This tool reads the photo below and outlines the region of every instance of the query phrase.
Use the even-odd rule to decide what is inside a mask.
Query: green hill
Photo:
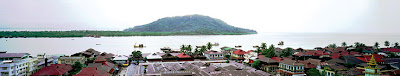
[[[219,19],[212,18],[208,16],[198,15],[188,15],[184,16],[179,16],[162,18],[156,21],[144,25],[136,26],[132,28],[125,29],[124,31],[131,32],[163,32],[174,33],[198,35],[205,35],[224,34],[253,34],[257,33],[257,32],[253,30],[240,28],[229,25],[221,20]]]

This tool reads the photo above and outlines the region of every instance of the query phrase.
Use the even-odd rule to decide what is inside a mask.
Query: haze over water
[[[16,53],[28,52],[34,56],[45,53],[48,54],[64,54],[69,55],[86,50],[90,48],[103,52],[112,53],[120,55],[128,55],[134,50],[139,50],[145,53],[161,52],[159,48],[166,47],[170,47],[174,49],[178,49],[183,44],[188,45],[192,45],[193,47],[206,44],[208,42],[217,42],[221,45],[213,47],[214,50],[221,50],[218,48],[225,46],[233,47],[236,45],[240,45],[244,46],[240,49],[247,50],[255,50],[252,46],[256,45],[260,45],[262,42],[266,42],[268,45],[273,44],[277,47],[285,48],[288,47],[297,48],[312,49],[316,47],[324,47],[329,44],[336,43],[339,47],[342,42],[347,42],[348,45],[352,45],[356,42],[360,42],[364,43],[368,45],[372,45],[376,42],[380,42],[381,47],[385,47],[382,43],[387,40],[393,43],[396,42],[400,42],[400,35],[392,34],[345,34],[323,33],[258,33],[260,34],[244,35],[204,35],[182,36],[140,36],[118,37],[110,37],[92,38],[88,37],[80,38],[0,38],[0,51],[6,51]],[[132,47],[135,43],[138,44],[143,44],[147,47],[141,49]],[[286,45],[282,46],[275,45],[280,41],[284,41]],[[96,45],[97,43],[102,45]]]

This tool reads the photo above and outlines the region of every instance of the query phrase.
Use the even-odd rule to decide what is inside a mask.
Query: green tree
[[[189,44],[186,48],[186,49],[188,52],[192,52],[192,46],[190,45]]]
[[[267,49],[267,47],[266,43],[261,43],[261,49]]]
[[[185,45],[181,45],[180,50],[182,51],[180,52],[185,52],[186,46]]]
[[[325,47],[332,48],[337,48],[337,45],[333,43],[334,44],[330,44],[327,46]]]
[[[72,66],[73,68],[70,73],[74,74],[74,75],[81,71],[83,67],[83,64],[80,62],[75,62]]]
[[[293,55],[293,53],[294,53],[292,48],[285,48],[287,49],[283,49],[279,54],[279,56],[283,57],[287,57]]]
[[[378,49],[380,46],[378,45],[380,45],[377,41],[374,45],[374,47]]]
[[[394,48],[400,48],[399,43],[397,42],[394,43]]]
[[[257,47],[256,52],[259,53],[262,51],[260,47]]]
[[[130,54],[132,54],[132,57],[137,58],[141,58],[142,56],[142,52],[140,51],[134,51]]]
[[[389,41],[385,41],[384,44],[385,46],[389,47],[390,46],[390,42]]]
[[[275,52],[275,48],[274,45],[270,45],[270,47],[269,48],[264,50],[263,55],[265,55],[267,57],[271,58],[276,56]]]
[[[207,47],[205,46],[201,46],[200,50],[200,54],[201,54],[206,51],[207,51]]]
[[[347,46],[346,42],[343,42],[342,45],[342,47],[346,47]]]
[[[211,42],[208,42],[207,45],[207,49],[210,50],[211,50],[212,46]]]
[[[195,48],[195,52],[193,53],[200,53],[199,49],[197,48]]]
[[[258,60],[257,60],[253,62],[251,66],[254,68],[258,69],[261,65],[261,62]]]
[[[314,68],[311,68],[313,69],[309,69],[306,73],[308,74],[306,75],[313,76],[324,76],[319,72],[320,71]]]
[[[353,46],[357,47],[360,47],[360,42],[356,42],[354,43],[355,45]]]

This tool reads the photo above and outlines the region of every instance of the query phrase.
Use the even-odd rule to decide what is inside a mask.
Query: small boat
[[[219,43],[215,43],[213,44],[211,45],[213,46],[219,46]]]
[[[164,47],[159,49],[163,50],[171,50],[171,48],[169,47]]]
[[[282,41],[280,41],[278,45],[284,45],[284,42]]]
[[[134,48],[141,48],[146,47],[142,44],[136,45],[136,44],[135,42]]]
[[[253,48],[258,48],[260,46],[255,45],[257,46],[253,46]]]
[[[96,43],[96,45],[102,45],[100,43]]]
[[[240,45],[238,45],[234,47],[238,48],[241,48],[243,46]]]
[[[70,40],[74,40],[76,39],[72,39]]]

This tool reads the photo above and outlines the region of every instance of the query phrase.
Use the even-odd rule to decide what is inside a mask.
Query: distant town
[[[276,45],[264,43],[253,46],[255,49],[247,50],[242,50],[240,45],[228,47],[228,46],[223,47],[218,50],[210,50],[215,46],[224,46],[217,43],[209,43],[200,46],[184,45],[180,46],[181,48],[160,47],[161,52],[147,53],[143,53],[139,50],[133,50],[131,54],[119,55],[98,51],[95,49],[89,48],[71,55],[59,54],[49,55],[45,53],[36,56],[32,56],[28,53],[9,53],[5,51],[0,52],[0,58],[1,76],[399,76],[400,72],[399,68],[400,64],[400,47],[398,42],[393,42],[385,41],[382,45],[378,42],[370,46],[363,43],[357,42],[353,44],[348,44],[344,42],[340,44],[330,44],[325,47],[316,47],[312,49],[294,48],[278,48],[274,46],[284,45],[283,41]],[[134,48],[146,48],[141,44]]]

